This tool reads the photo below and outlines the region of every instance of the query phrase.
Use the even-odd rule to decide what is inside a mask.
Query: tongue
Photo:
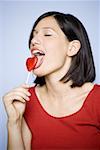
[[[43,55],[39,56],[37,56],[38,60],[36,64],[35,69],[40,67],[42,65],[43,61]]]

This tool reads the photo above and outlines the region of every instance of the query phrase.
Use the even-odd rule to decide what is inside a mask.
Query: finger
[[[21,92],[28,96],[31,96],[31,94],[28,90],[28,89],[21,88],[17,88],[12,91],[14,92]]]
[[[24,84],[21,85],[22,88],[26,88],[26,89],[30,88],[30,85],[24,83]]]
[[[29,98],[27,94],[19,91],[15,91],[14,93],[13,91],[13,95],[17,95],[21,97],[26,100],[29,100]]]
[[[14,100],[24,103],[26,102],[25,99],[24,100],[21,96],[17,95],[12,98],[14,98],[13,101],[16,101]]]
[[[36,83],[34,83],[30,85],[30,89],[32,87],[35,87]]]
[[[26,101],[30,100],[28,96],[22,92],[18,91],[14,91],[11,93],[9,93],[7,97],[6,98],[6,99],[11,100],[13,101],[15,98],[15,96],[18,96],[24,99],[24,100],[28,100]]]
[[[13,104],[13,101],[16,100],[20,102],[25,103],[26,102],[25,99],[24,100],[21,96],[17,95],[11,95],[7,100],[5,104],[5,106],[9,106],[9,105]]]

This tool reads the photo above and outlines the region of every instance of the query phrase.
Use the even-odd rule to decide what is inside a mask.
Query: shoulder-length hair
[[[47,12],[42,15],[38,18],[34,24],[30,35],[29,42],[29,46],[30,48],[30,44],[33,37],[33,32],[36,26],[39,22],[41,20],[44,18],[51,16],[56,20],[59,26],[65,35],[68,40],[71,41],[75,40],[79,40],[81,44],[81,47],[78,53],[74,56],[72,56],[72,60],[71,65],[68,71],[62,78],[63,79],[59,80],[65,83],[69,81],[70,79],[72,82],[71,88],[72,87],[81,86],[86,82],[93,82],[95,79],[95,69],[93,57],[91,47],[89,40],[88,35],[86,31],[86,30],[81,22],[74,16],[70,14],[66,14],[58,12],[52,11],[51,12]],[[45,78],[44,76],[42,77],[37,77],[35,81],[35,83],[40,85],[41,86],[45,84]]]

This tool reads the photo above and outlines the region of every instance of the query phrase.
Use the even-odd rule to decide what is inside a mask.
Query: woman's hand
[[[7,114],[8,114],[8,121],[15,122],[21,119],[25,110],[26,102],[27,101],[29,101],[29,98],[30,94],[28,90],[29,89],[29,85],[24,84],[19,87],[12,90],[5,95],[4,95],[3,99]]]

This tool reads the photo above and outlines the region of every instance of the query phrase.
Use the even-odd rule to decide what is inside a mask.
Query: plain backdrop
[[[96,77],[95,83],[100,83],[100,63],[99,65],[100,59],[100,1],[98,0],[83,0],[85,1],[79,0],[74,0],[56,1],[52,0],[38,1],[39,0],[33,1],[22,1],[24,0],[14,1],[3,0],[1,1],[0,2],[0,100],[0,150],[6,150],[7,142],[7,130],[6,125],[7,121],[7,117],[2,101],[2,96],[11,89],[25,82],[28,73],[26,69],[25,63],[26,59],[30,54],[29,55],[28,43],[29,35],[32,28],[34,22],[38,16],[47,11],[53,11],[51,10],[60,11],[66,13],[70,13],[79,18],[84,25],[88,33],[92,48],[95,63],[97,76]]]

